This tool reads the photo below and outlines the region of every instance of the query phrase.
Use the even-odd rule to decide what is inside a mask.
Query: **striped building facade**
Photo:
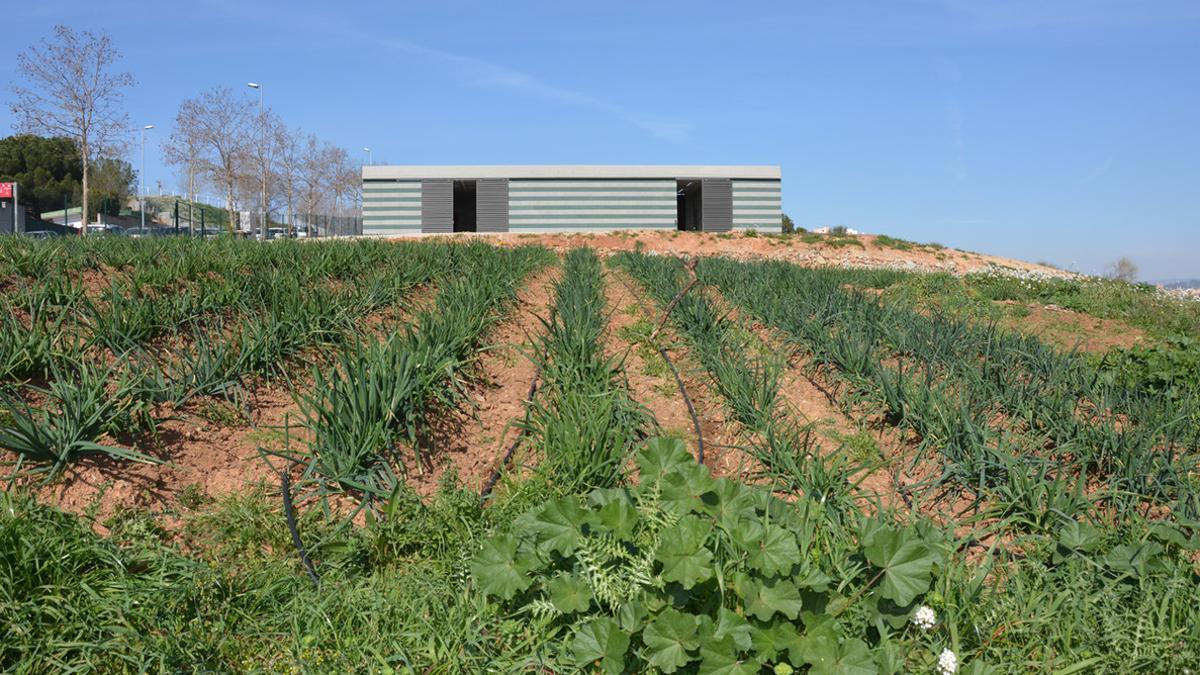
[[[455,232],[598,232],[631,229],[726,231],[753,228],[777,232],[781,226],[781,181],[779,168],[774,166],[368,166],[363,169],[363,234],[379,236]]]
[[[381,236],[421,233],[422,229],[421,211],[422,201],[421,184],[419,180],[363,182],[362,203],[363,233]]]

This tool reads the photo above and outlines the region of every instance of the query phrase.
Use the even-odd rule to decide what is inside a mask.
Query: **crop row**
[[[819,454],[814,436],[808,427],[799,425],[785,410],[779,397],[784,361],[764,348],[735,321],[724,315],[700,288],[678,296],[685,287],[683,267],[678,260],[634,253],[618,256],[615,263],[638,280],[660,307],[665,308],[675,301],[669,320],[685,340],[733,416],[745,429],[745,447],[758,462],[760,470],[777,486],[795,494],[804,495],[823,505],[832,514],[844,515],[854,508],[850,478],[858,469],[842,454]]]
[[[468,375],[482,341],[515,300],[520,284],[533,270],[548,263],[548,251],[534,248],[504,249],[481,247],[472,261],[470,275],[461,275],[442,284],[433,307],[418,313],[410,324],[381,343],[367,344],[355,341],[338,354],[333,369],[314,367],[312,391],[299,399],[310,436],[307,450],[293,457],[306,465],[304,478],[322,493],[349,491],[371,499],[389,496],[401,482],[407,465],[396,443],[407,445],[417,463],[426,461],[422,448],[435,416],[462,402]]]
[[[542,467],[558,489],[575,491],[598,487],[613,487],[621,482],[630,457],[654,421],[647,411],[632,399],[622,376],[624,365],[619,355],[605,355],[604,342],[606,326],[603,270],[599,259],[590,248],[573,249],[565,258],[563,277],[555,284],[552,314],[542,321],[544,329],[537,348],[543,382],[539,398],[532,403],[526,433],[542,457]]]
[[[698,268],[702,280],[717,287],[729,301],[787,335],[819,365],[828,366],[857,391],[885,409],[891,422],[913,429],[922,440],[915,460],[932,456],[943,469],[925,487],[958,486],[969,488],[979,500],[986,494],[1005,513],[1024,512],[1034,525],[1055,510],[1069,515],[1087,508],[1086,490],[1101,485],[1104,499],[1120,511],[1149,501],[1174,507],[1191,516],[1197,515],[1197,493],[1191,476],[1200,446],[1200,403],[1195,397],[1172,400],[1122,385],[1075,354],[1064,354],[1031,337],[901,305],[882,304],[875,296],[854,289],[855,273],[841,270],[809,270],[778,263],[740,263],[725,259],[707,259]]]
[[[97,443],[103,436],[126,437],[155,432],[157,421],[197,397],[216,396],[237,402],[242,390],[262,379],[283,378],[308,363],[321,364],[342,349],[393,330],[394,316],[415,286],[451,277],[459,270],[484,269],[500,257],[492,246],[434,243],[324,242],[320,245],[261,246],[251,242],[190,242],[194,248],[172,243],[107,239],[93,243],[0,241],[0,252],[14,276],[0,277],[9,290],[0,301],[0,414],[7,419],[0,445],[55,471],[81,453],[96,452],[147,458]],[[58,276],[25,276],[47,266],[60,270]],[[385,321],[368,322],[373,315]]]

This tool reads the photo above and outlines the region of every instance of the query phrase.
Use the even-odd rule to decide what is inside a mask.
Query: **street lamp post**
[[[141,131],[141,167],[139,173],[139,203],[141,234],[145,236],[145,196],[144,179],[145,157],[145,131],[155,128],[153,124],[144,125]]]
[[[259,83],[252,82],[247,84],[248,87],[258,90],[259,94],[260,140],[260,156],[262,179],[262,189],[260,211],[261,215],[259,239],[266,241],[267,184],[266,155],[266,121],[263,115],[263,86]]]
[[[373,154],[371,148],[365,146],[362,150],[368,153],[368,165],[373,165]]]

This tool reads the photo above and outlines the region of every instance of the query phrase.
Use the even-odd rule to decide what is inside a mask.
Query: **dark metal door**
[[[421,184],[421,232],[426,233],[449,233],[453,231],[453,181],[449,179],[422,179]]]
[[[732,208],[732,184],[730,179],[726,178],[702,178],[701,196],[702,230],[708,232],[726,232],[732,230],[733,221]]]
[[[476,228],[478,232],[509,232],[509,178],[494,178],[492,179],[478,179],[476,183]]]

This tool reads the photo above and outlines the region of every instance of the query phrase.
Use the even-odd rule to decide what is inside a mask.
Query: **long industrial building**
[[[461,232],[598,232],[629,229],[690,230],[718,232],[742,229],[781,230],[781,174],[778,166],[527,165],[431,166],[372,165],[363,167],[363,234],[381,236]]]

